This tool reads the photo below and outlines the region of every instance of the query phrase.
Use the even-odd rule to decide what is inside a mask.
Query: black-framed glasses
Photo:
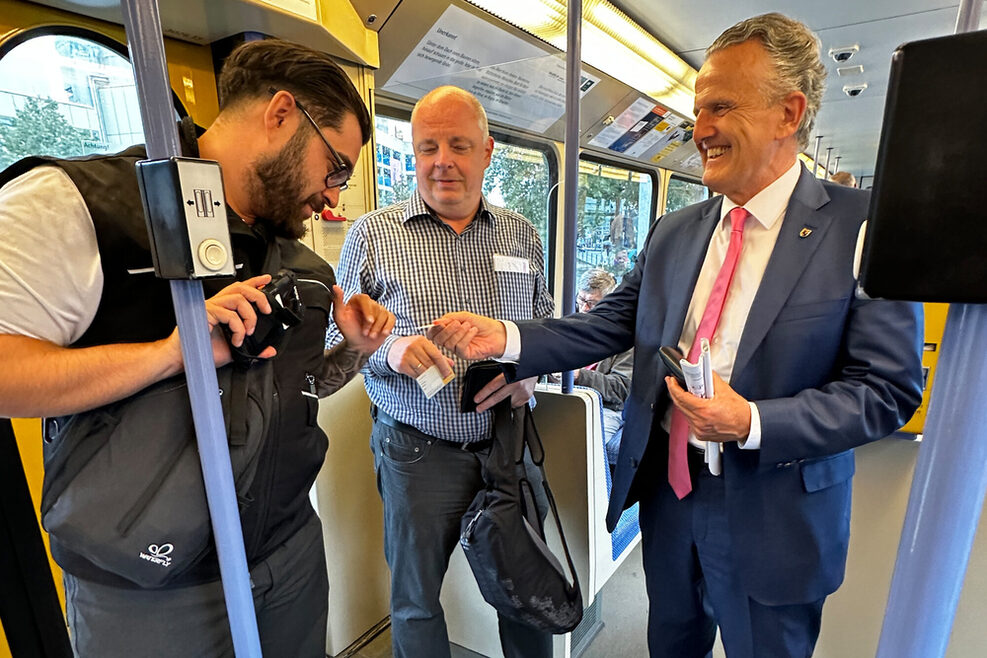
[[[584,307],[591,311],[601,300],[588,296],[581,292],[577,294],[576,302],[577,308]]]
[[[329,151],[332,159],[334,168],[326,176],[324,182],[325,188],[329,189],[336,188],[343,190],[347,189],[347,182],[352,175],[353,171],[351,166],[344,160],[341,157],[325,136],[320,128],[301,102],[295,97],[295,104],[296,106],[310,123]],[[272,87],[268,89],[272,95],[276,94],[277,90]]]

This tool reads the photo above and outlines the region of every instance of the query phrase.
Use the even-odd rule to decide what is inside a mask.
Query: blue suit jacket
[[[723,445],[727,516],[740,575],[749,595],[767,605],[782,605],[815,601],[836,590],[843,580],[848,543],[854,447],[886,436],[906,422],[921,400],[921,308],[919,304],[856,299],[852,260],[859,227],[868,208],[868,193],[818,181],[803,167],[739,345],[730,386],[758,406],[762,432],[761,450],[743,451],[734,442]],[[691,297],[712,233],[720,218],[721,197],[667,215],[653,226],[632,273],[590,313],[519,324],[522,348],[517,378],[575,367],[635,347],[634,374],[626,408],[626,423],[606,519],[612,531],[621,513],[654,484],[667,479],[667,434],[658,426],[670,403],[658,347],[678,343]]]

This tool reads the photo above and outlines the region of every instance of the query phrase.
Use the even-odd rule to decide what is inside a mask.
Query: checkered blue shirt
[[[416,329],[451,311],[468,311],[500,319],[517,320],[551,317],[555,306],[545,283],[542,244],[534,226],[520,214],[491,205],[483,198],[475,218],[459,235],[434,215],[416,191],[409,200],[366,214],[355,221],[346,236],[336,277],[348,297],[358,292],[366,293],[397,316],[393,333],[371,357],[364,369],[366,388],[371,401],[390,416],[429,435],[455,442],[472,442],[490,437],[493,412],[463,414],[459,410],[462,381],[468,363],[455,357],[456,379],[428,400],[414,380],[391,369],[386,361],[389,350],[398,337],[424,333]],[[529,272],[525,273],[494,270],[494,254],[529,260]],[[331,324],[328,341],[331,346],[343,339],[336,326]]]

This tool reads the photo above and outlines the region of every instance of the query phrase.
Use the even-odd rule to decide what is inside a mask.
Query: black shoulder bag
[[[543,631],[560,634],[572,631],[581,622],[583,611],[581,591],[553,496],[544,473],[544,451],[527,404],[513,410],[508,399],[495,406],[493,444],[483,468],[486,489],[478,493],[462,520],[460,542],[485,600],[504,616]],[[525,473],[523,458],[526,444],[536,466],[541,470],[544,490],[559,533],[572,581],[571,585],[562,565],[547,545],[541,518],[536,507],[532,486]]]

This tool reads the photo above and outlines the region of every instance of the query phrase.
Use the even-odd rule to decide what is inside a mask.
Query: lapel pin
[[[799,233],[799,237],[801,238],[805,238],[809,236],[813,231],[813,230],[807,227],[803,227]]]

